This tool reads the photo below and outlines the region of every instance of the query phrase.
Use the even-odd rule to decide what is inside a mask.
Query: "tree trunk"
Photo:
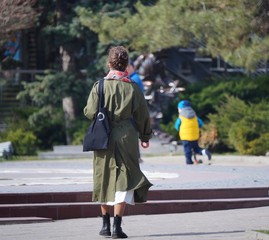
[[[76,117],[75,104],[73,97],[69,96],[67,96],[62,99],[62,103],[64,114],[65,120],[66,136],[66,140],[67,144],[71,144],[72,140],[72,139],[69,132],[70,126],[71,128],[72,121],[74,121]],[[64,72],[68,72],[71,74],[75,74],[75,67],[74,58],[72,55],[71,51],[69,51],[63,46],[60,47],[60,52],[62,59],[62,71]]]
[[[71,128],[72,121],[74,121],[76,116],[75,113],[75,105],[74,100],[71,96],[67,96],[62,99],[63,112],[64,110],[65,124],[66,140],[67,144],[71,144],[72,140],[69,132],[70,126]],[[68,44],[64,44],[59,47],[59,52],[62,59],[62,71],[64,72],[68,72],[71,74],[75,74],[76,70],[75,64],[75,60],[74,55],[72,51],[72,47],[69,47]],[[60,24],[64,22],[65,6],[66,3],[62,0],[57,0],[58,23]]]
[[[71,144],[72,140],[72,139],[69,133],[69,130],[71,126],[73,120],[74,122],[75,118],[75,109],[74,102],[72,97],[66,97],[62,99],[62,104],[64,113],[65,121],[66,136],[66,140],[67,144]]]

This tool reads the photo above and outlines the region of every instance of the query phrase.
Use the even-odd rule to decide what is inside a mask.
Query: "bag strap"
[[[98,95],[99,99],[98,104],[98,108],[100,112],[101,109],[104,105],[104,98],[103,89],[104,83],[104,79],[101,79],[99,82],[99,86]]]

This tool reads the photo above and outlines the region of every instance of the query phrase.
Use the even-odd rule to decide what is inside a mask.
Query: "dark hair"
[[[112,69],[120,71],[125,71],[128,65],[129,60],[128,51],[122,46],[115,46],[117,47],[112,47],[109,49],[108,58],[107,60],[110,65]]]

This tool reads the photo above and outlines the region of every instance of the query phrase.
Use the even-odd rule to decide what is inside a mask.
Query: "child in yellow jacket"
[[[206,149],[200,148],[198,144],[199,136],[199,130],[203,125],[203,121],[198,117],[197,117],[195,112],[191,106],[190,102],[187,100],[183,100],[178,103],[178,108],[179,116],[176,121],[175,124],[175,129],[179,132],[179,136],[182,142],[186,159],[186,164],[193,164],[192,157],[193,150],[195,154],[198,154],[203,155],[208,157],[208,160],[211,160],[211,153]]]

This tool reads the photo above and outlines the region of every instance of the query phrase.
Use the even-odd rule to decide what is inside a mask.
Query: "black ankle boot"
[[[123,232],[121,227],[122,217],[119,217],[117,214],[114,218],[113,231],[112,235],[112,239],[123,238],[128,238],[128,236]]]
[[[106,215],[104,215],[102,216],[103,220],[103,225],[101,231],[100,230],[99,235],[104,236],[111,236],[110,225],[110,216],[107,212]]]

